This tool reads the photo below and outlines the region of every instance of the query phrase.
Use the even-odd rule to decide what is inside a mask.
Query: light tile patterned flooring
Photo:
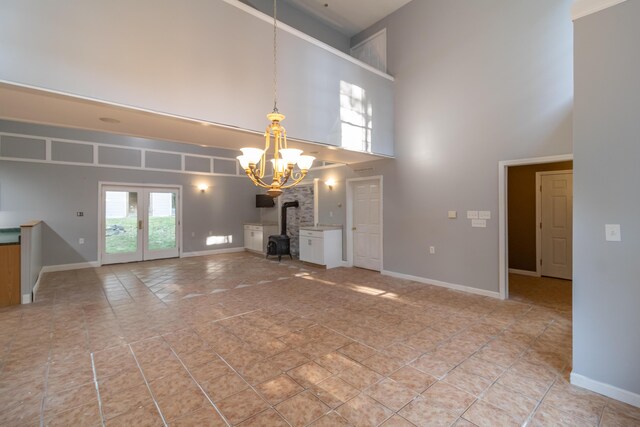
[[[70,425],[273,426],[469,426],[536,425],[611,426],[640,424],[640,410],[567,384],[571,354],[571,324],[568,312],[528,303],[492,299],[396,279],[357,269],[320,270],[287,260],[280,264],[249,253],[151,262],[46,274],[41,286],[38,304],[0,310],[0,426]]]

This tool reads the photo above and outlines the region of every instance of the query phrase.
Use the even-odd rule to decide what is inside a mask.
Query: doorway
[[[170,187],[135,185],[100,184],[100,207],[99,230],[100,258],[101,264],[111,264],[179,257],[181,237],[180,204],[180,187]]]
[[[382,196],[382,176],[375,177],[347,179],[347,261],[348,265],[381,272],[383,264],[383,238],[382,217],[383,213]]]
[[[536,172],[555,171],[565,171],[573,168],[573,154],[503,161],[499,162],[499,284],[500,298],[505,299],[509,298],[509,281],[510,275],[517,275],[520,279],[528,276],[539,279],[541,275],[538,249],[541,238],[537,237],[540,221],[537,217],[539,211],[536,207],[536,192],[541,183],[536,184]],[[515,189],[511,180],[517,171],[526,171],[527,177],[522,191]],[[556,249],[561,249],[559,240]],[[526,194],[526,200],[522,199]],[[518,230],[518,221],[520,225]]]

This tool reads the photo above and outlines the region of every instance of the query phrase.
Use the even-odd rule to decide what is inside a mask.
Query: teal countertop
[[[20,244],[20,228],[7,228],[3,229],[0,229],[0,245],[9,245]]]

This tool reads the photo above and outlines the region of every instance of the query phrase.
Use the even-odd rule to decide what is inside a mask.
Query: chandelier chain
[[[273,112],[278,112],[277,103],[277,0],[274,0],[274,24],[273,29],[274,27],[273,40],[273,79],[274,101],[274,105]]]

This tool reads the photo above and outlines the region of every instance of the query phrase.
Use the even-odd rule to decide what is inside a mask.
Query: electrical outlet
[[[429,253],[431,254],[435,254],[435,248],[434,246],[430,246],[429,249]]]
[[[451,219],[456,219],[457,217],[457,211],[453,210],[452,211],[448,211],[448,218]]]
[[[84,216],[84,212],[80,211],[77,211],[76,214],[77,217],[82,217]]]
[[[78,241],[79,244],[82,245],[85,243],[85,239],[83,238],[79,238]]]
[[[329,216],[332,217],[333,217],[333,211],[330,211]]]

